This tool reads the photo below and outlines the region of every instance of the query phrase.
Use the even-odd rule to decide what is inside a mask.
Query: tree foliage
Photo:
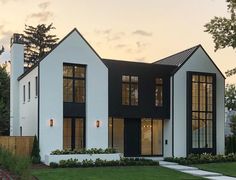
[[[4,65],[0,66],[0,135],[9,135],[10,110],[10,79],[9,75],[6,70],[6,66]]]
[[[236,0],[226,0],[227,4],[227,8],[229,13],[230,13],[230,18],[222,17],[214,17],[211,21],[206,24],[205,25],[206,30],[204,31],[211,34],[215,44],[215,51],[219,50],[217,49],[222,49],[226,47],[232,47],[233,49],[236,48]]]
[[[33,146],[31,154],[32,163],[37,164],[38,162],[39,164],[41,159],[40,154],[39,144],[36,134],[34,137]]]
[[[0,50],[0,56],[4,51],[4,46],[2,46],[2,48]]]
[[[33,65],[48,52],[54,47],[57,42],[59,38],[55,37],[57,36],[55,35],[50,34],[51,30],[55,29],[55,28],[52,23],[50,25],[40,24],[35,27],[26,25],[25,28],[24,32],[25,50],[25,65],[29,67]]]
[[[231,129],[231,133],[232,131],[233,136],[236,136],[236,115],[233,115],[230,120],[230,124],[229,124]]]
[[[225,107],[229,110],[236,110],[236,86],[233,84],[227,84],[225,90]]]

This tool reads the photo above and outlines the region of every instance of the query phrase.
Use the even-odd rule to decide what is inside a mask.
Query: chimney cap
[[[13,43],[20,44],[24,44],[24,35],[22,34],[14,33],[11,39],[10,45],[11,45],[12,47]]]

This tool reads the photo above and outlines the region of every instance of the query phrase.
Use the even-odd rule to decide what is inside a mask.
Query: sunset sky
[[[236,50],[228,48],[214,52],[214,45],[210,34],[204,32],[204,24],[208,22],[214,16],[228,16],[225,0],[172,0],[170,1],[164,0],[70,0],[0,0],[0,45],[5,45],[6,51],[0,58],[0,63],[9,60],[9,44],[10,38],[13,33],[22,33],[26,24],[35,26],[40,23],[48,24],[52,22],[56,28],[53,33],[57,34],[59,38],[62,38],[75,27],[76,27],[98,53],[102,58],[109,58],[131,60],[145,62],[152,62],[182,50],[189,48],[198,44],[201,44],[209,54],[220,69],[224,72],[229,69],[236,67]],[[236,83],[236,75],[226,79],[226,82]]]

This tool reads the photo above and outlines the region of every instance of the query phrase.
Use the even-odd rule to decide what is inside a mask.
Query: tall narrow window
[[[85,66],[77,65],[72,65],[64,64],[63,67],[63,96],[64,102],[69,102],[84,103],[85,101],[85,73],[86,75],[85,69],[86,71]]]
[[[112,148],[116,149],[118,152],[123,153],[124,151],[124,119],[120,118],[109,118],[108,135],[108,137],[109,147]]]
[[[31,90],[30,86],[30,82],[28,82],[28,101],[30,101],[30,88]]]
[[[155,81],[155,106],[159,107],[163,106],[163,79],[161,78],[156,78]]]
[[[35,80],[35,95],[37,98],[38,94],[38,77],[36,75]]]
[[[214,114],[213,109],[213,91],[214,93],[213,87],[215,87],[214,80],[213,82],[214,77],[213,75],[205,74],[192,74],[190,80],[191,78],[191,100],[192,104],[190,108],[191,108],[191,126],[192,126],[191,130],[192,140],[191,138],[192,149],[200,149],[213,148],[213,121],[214,123],[213,114]]]
[[[25,85],[23,85],[23,103],[25,103]]]
[[[128,105],[137,106],[138,104],[138,76],[131,76],[123,75],[122,78],[122,105]]]

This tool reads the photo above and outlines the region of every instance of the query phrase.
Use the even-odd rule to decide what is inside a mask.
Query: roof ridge
[[[154,63],[160,62],[166,59],[180,54],[190,50],[191,49],[195,49],[201,46],[200,44],[197,45],[192,47],[184,50],[176,53],[168,56],[166,57],[153,62]]]

